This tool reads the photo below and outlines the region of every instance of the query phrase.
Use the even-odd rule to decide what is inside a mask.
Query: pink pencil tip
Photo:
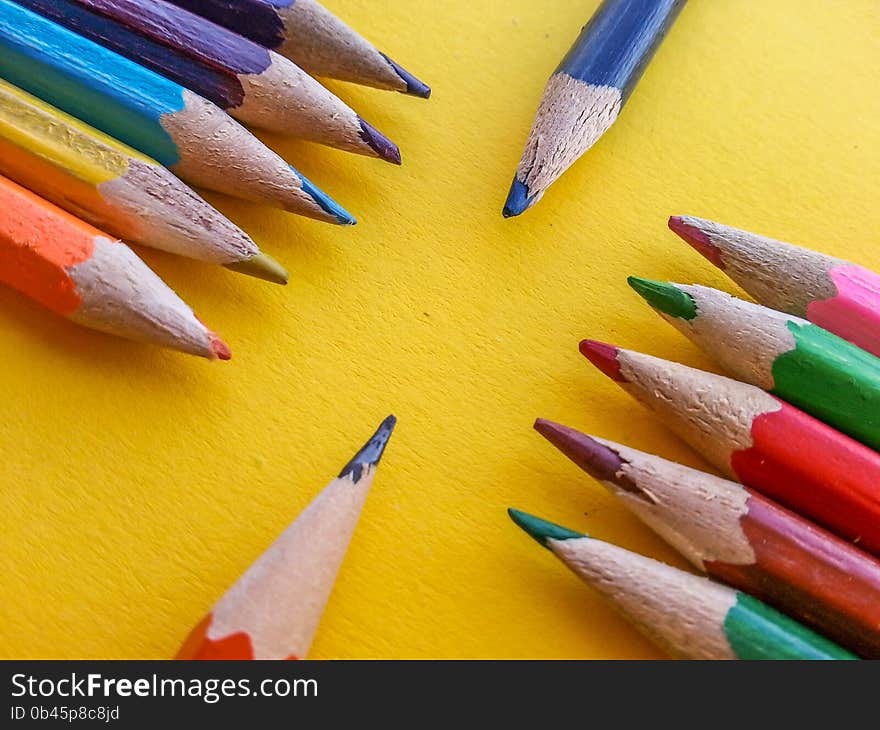
[[[211,347],[217,359],[227,361],[231,359],[231,351],[224,341],[219,336],[212,332],[209,332]]]
[[[580,352],[598,369],[611,379],[620,382],[626,382],[626,378],[622,375],[618,358],[619,348],[613,345],[593,340],[585,339],[580,342],[579,347]]]
[[[714,265],[721,269],[725,269],[721,250],[713,244],[710,238],[706,233],[696,226],[687,222],[682,216],[671,216],[668,221],[668,227],[681,238]]]

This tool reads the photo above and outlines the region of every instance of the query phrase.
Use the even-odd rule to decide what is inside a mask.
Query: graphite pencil
[[[880,658],[880,563],[877,559],[768,499],[739,484],[541,419],[537,420],[535,428],[581,468],[591,474],[637,516],[686,557],[697,568],[776,607],[833,640],[867,658]]]
[[[0,79],[0,172],[60,207],[118,238],[207,262],[221,264],[238,271],[280,284],[287,283],[287,272],[269,256],[261,253],[250,237],[221,214],[162,166],[140,153]]]
[[[880,359],[835,335],[803,319],[735,298],[723,292],[703,286],[663,283],[630,276],[629,283],[661,316],[714,357],[735,377],[771,392],[825,422],[875,449],[880,448]]]
[[[56,313],[81,325],[129,339],[141,341],[212,359],[230,359],[229,348],[196,317],[190,308],[126,246],[6,178],[0,177],[0,281],[26,295]]]
[[[396,422],[395,416],[388,416],[372,437],[334,479],[225,594],[206,617],[193,629],[175,658],[183,659],[302,659],[307,655],[372,482],[376,469]]]
[[[430,97],[430,88],[387,56],[340,19],[315,0],[170,0],[175,4],[227,28],[291,59],[310,74],[408,94],[423,98]]]
[[[674,216],[669,219],[669,227],[696,250],[728,275],[759,302],[765,306],[802,317],[880,357],[880,276],[865,268],[841,259],[710,221],[688,216]]]
[[[503,210],[504,217],[517,216],[535,204],[552,184],[612,126],[652,57],[684,5],[686,0],[604,0],[550,78],[546,86]]]
[[[585,339],[580,346],[581,352],[623,389],[648,408],[725,475],[751,487],[874,554],[880,554],[880,454],[757,387],[721,376],[611,345]]]
[[[151,69],[212,102],[238,120],[253,126],[400,164],[400,152],[394,144],[361,118],[342,101],[291,61],[237,34],[163,0],[15,0],[21,4],[105,47]]]
[[[854,655],[749,595],[665,564],[513,509],[508,509],[511,519],[540,544],[550,550],[571,570],[601,595],[637,629],[671,656],[683,659],[737,660],[809,659],[814,660],[857,659]]]
[[[352,217],[221,109],[189,90],[9,0],[0,0],[0,75],[8,81],[153,158],[190,184],[273,206],[321,220],[341,224],[353,224]]]

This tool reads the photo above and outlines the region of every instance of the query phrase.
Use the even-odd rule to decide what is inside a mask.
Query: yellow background
[[[360,219],[358,227],[345,229],[211,197],[291,269],[287,289],[153,252],[143,256],[233,347],[231,363],[210,363],[96,334],[59,319],[5,290],[0,293],[0,457],[3,570],[0,574],[0,657],[168,657],[223,591],[341,467],[389,411],[400,418],[316,641],[312,657],[655,657],[660,655],[506,518],[509,504],[682,566],[667,548],[530,428],[537,415],[697,465],[696,457],[577,353],[577,341],[586,335],[708,368],[709,362],[647,308],[624,284],[627,273],[733,288],[726,279],[664,228],[668,214],[699,215],[807,245],[880,269],[876,180],[880,179],[880,98],[877,93],[880,11],[874,1],[696,0],[686,7],[616,125],[531,211],[505,222],[500,209],[546,79],[596,5],[596,1],[328,0],[329,6],[434,88],[430,101],[332,83],[332,88],[402,146],[403,168],[310,145],[265,138]]]

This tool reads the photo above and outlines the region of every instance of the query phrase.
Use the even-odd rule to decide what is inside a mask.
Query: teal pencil
[[[747,594],[538,518],[511,508],[508,512],[513,521],[598,592],[636,628],[670,655],[684,659],[810,659],[814,660],[857,659],[852,654]]]

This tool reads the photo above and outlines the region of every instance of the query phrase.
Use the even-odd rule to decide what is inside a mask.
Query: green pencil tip
[[[541,545],[549,548],[546,541],[550,539],[557,540],[566,540],[587,537],[584,533],[579,533],[513,508],[508,508],[508,514],[513,522],[521,528]]]
[[[665,282],[660,282],[633,276],[629,276],[627,280],[630,286],[654,308],[672,317],[690,320],[696,317],[697,313],[696,305],[691,296],[673,284]]]

